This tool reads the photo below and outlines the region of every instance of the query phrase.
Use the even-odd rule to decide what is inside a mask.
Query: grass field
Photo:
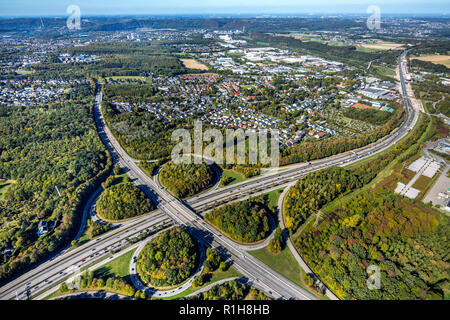
[[[264,196],[267,197],[267,204],[269,208],[277,208],[278,204],[278,201],[279,197],[283,191],[283,189],[277,189],[265,194]]]
[[[450,55],[424,55],[419,57],[415,57],[412,59],[415,59],[423,61],[431,62],[435,64],[440,64],[450,67]]]
[[[416,189],[421,190],[421,191],[425,189],[431,181],[432,179],[423,175],[421,175],[416,181],[413,185],[412,187]]]
[[[435,183],[440,176],[442,171],[438,171],[432,178],[427,177],[422,175],[415,183],[413,187],[420,190],[420,192],[416,198],[418,200],[423,200],[423,199],[428,192]]]
[[[148,82],[149,80],[149,78],[148,77],[140,76],[112,76],[107,78],[109,81],[109,79],[117,81],[124,80],[136,80]]]
[[[305,273],[301,268],[290,251],[286,246],[279,254],[273,254],[269,252],[267,248],[263,248],[258,250],[247,252],[262,262],[294,283],[303,288],[316,295],[318,293],[314,291],[305,284],[303,280]]]
[[[110,261],[99,268],[94,270],[94,277],[101,278],[99,277],[106,278],[111,276],[126,277],[129,275],[129,267],[133,254],[136,250],[130,250],[130,251]]]
[[[246,180],[246,178],[241,174],[233,170],[225,169],[224,169],[222,173],[222,180],[224,177],[228,177],[232,179],[230,183],[226,184],[228,185],[226,186],[241,182]]]
[[[114,184],[121,184],[126,182],[126,179],[127,175],[125,174],[119,174],[121,175],[114,176]]]
[[[15,181],[9,180],[0,180],[0,199],[3,200],[6,193],[9,188],[11,187],[14,182]]]
[[[318,35],[313,34],[295,33],[291,33],[289,34],[278,34],[278,36],[290,37],[301,40],[306,41],[316,42],[326,44],[330,46],[348,46],[350,45],[342,41],[328,41],[323,39]]]
[[[372,66],[375,70],[375,72],[383,76],[394,77],[395,77],[396,73],[394,70],[384,66]]]
[[[381,50],[372,48],[366,48],[361,46],[357,46],[356,49],[356,51],[362,52],[371,53],[379,52]]]
[[[283,36],[292,37],[296,39],[305,40],[310,40],[320,38],[320,36],[315,34],[300,33],[298,32],[293,31],[288,34],[278,34],[278,36]]]
[[[365,49],[374,50],[393,50],[401,48],[405,45],[402,44],[389,42],[381,41],[377,41],[377,43],[369,44],[363,44],[358,47],[360,47]]]
[[[23,70],[17,70],[16,73],[20,75],[28,75],[33,73],[33,71]]]

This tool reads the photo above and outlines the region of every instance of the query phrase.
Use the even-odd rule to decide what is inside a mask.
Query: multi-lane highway
[[[402,69],[400,67],[400,76],[402,93],[405,109],[405,120],[400,127],[389,135],[372,144],[362,148],[327,158],[289,166],[282,168],[277,172],[226,187],[204,195],[200,195],[187,200],[188,204],[197,210],[202,210],[214,207],[219,203],[227,200],[240,198],[249,193],[262,192],[267,192],[271,188],[279,188],[285,186],[310,172],[325,168],[332,166],[345,166],[383,151],[389,148],[400,140],[413,128],[417,121],[419,114],[418,110],[414,110],[407,96],[405,82]],[[406,51],[398,59],[398,66],[405,57]]]
[[[159,211],[151,215],[137,218],[120,226],[116,229],[104,235],[95,241],[91,241],[77,248],[63,253],[44,263],[0,288],[0,299],[12,299],[28,290],[32,293],[42,290],[65,276],[64,271],[70,265],[79,265],[85,259],[92,258],[92,254],[109,251],[111,247],[128,238],[137,234],[158,223],[166,223],[170,220],[185,226],[194,237],[205,246],[217,247],[233,263],[233,267],[249,278],[253,285],[267,292],[276,298],[291,299],[315,299],[315,297],[263,264],[252,256],[246,253],[245,247],[225,237],[217,230],[205,222],[197,212],[210,208],[225,201],[247,196],[251,193],[264,193],[272,189],[284,186],[310,172],[336,165],[343,166],[355,162],[391,147],[407,134],[416,123],[418,116],[408,100],[402,72],[400,67],[400,77],[406,113],[406,118],[404,122],[395,132],[371,145],[349,152],[325,159],[317,160],[310,163],[292,165],[270,174],[200,195],[184,202],[174,197],[164,189],[160,187],[140,169],[135,160],[128,156],[107,127],[100,110],[100,105],[102,98],[101,89],[96,95],[94,112],[99,135],[116,163],[126,170],[131,179],[150,197],[158,204]],[[405,53],[399,57],[399,64],[404,57]]]
[[[7,299],[24,298],[24,294],[33,295],[61,280],[71,273],[107,255],[110,251],[118,248],[128,243],[130,238],[138,236],[144,232],[155,230],[159,227],[164,226],[169,226],[172,220],[162,213],[157,213],[147,217],[142,221],[138,221],[123,228],[115,229],[97,238],[71,250],[66,251],[41,264],[35,268],[0,288],[0,299],[4,300]]]
[[[223,236],[220,232],[210,225],[206,223],[193,211],[189,208],[181,201],[173,196],[166,190],[158,186],[156,182],[145,174],[133,160],[127,154],[109,130],[100,111],[101,92],[99,91],[95,106],[96,111],[97,125],[102,138],[113,157],[114,161],[119,162],[121,166],[127,170],[127,173],[133,181],[157,203],[160,210],[164,212],[179,224],[185,226],[195,239],[205,246],[216,247],[231,259],[234,267],[235,268],[257,284],[254,285],[264,288],[265,291],[270,291],[274,297],[279,298],[316,299],[313,295],[301,288],[263,264],[252,256],[247,254],[238,244]]]

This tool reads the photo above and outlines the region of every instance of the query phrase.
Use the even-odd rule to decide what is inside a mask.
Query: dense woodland
[[[99,215],[104,218],[110,220],[118,220],[125,219],[141,215],[149,212],[155,210],[156,206],[152,202],[140,189],[131,182],[126,183],[122,183],[111,186],[104,191],[98,200],[96,205],[96,209]]]
[[[181,283],[189,277],[195,270],[198,258],[198,249],[192,237],[181,227],[177,227],[164,232],[146,245],[141,252],[138,258],[137,271],[142,280],[149,285],[158,287],[173,286]]]
[[[353,119],[365,121],[376,125],[383,125],[391,118],[392,114],[391,112],[378,110],[367,109],[363,109],[349,108],[344,112],[344,116]]]
[[[131,103],[142,102],[146,102],[150,100],[155,94],[157,90],[151,85],[145,84],[135,85],[137,84],[115,84],[113,85],[109,84],[105,86],[104,92],[105,96],[104,98],[109,101],[122,101]]]
[[[204,285],[211,280],[213,274],[212,273],[218,270],[222,272],[228,270],[228,264],[224,261],[222,259],[219,255],[216,249],[212,249],[208,247],[206,250],[206,257],[203,264],[203,270],[201,274],[195,277],[194,281],[192,283],[193,288],[198,288]]]
[[[205,218],[207,220],[234,239],[241,242],[250,243],[259,241],[265,238],[270,229],[269,218],[270,211],[267,208],[263,203],[254,199],[251,199],[243,201],[225,205],[219,208],[206,213]]]
[[[133,297],[137,299],[143,299],[147,298],[145,292],[137,290],[125,280],[119,277],[97,278],[94,277],[94,272],[87,272],[87,271],[80,275],[80,287],[81,291],[98,290],[103,290],[110,291]],[[64,281],[59,288],[59,292],[64,294],[66,293],[70,293],[75,291]]]
[[[441,73],[445,74],[450,72],[450,68],[449,68],[442,64],[438,64],[427,61],[424,61],[416,59],[410,59],[409,63],[411,68],[416,68],[422,71],[440,74]]]
[[[112,42],[114,43],[93,43],[89,45],[80,47],[75,46],[67,48],[63,51],[72,55],[87,54],[101,56],[101,58],[87,64],[65,64],[60,62],[56,55],[50,56],[48,63],[37,65],[35,69],[39,73],[44,70],[48,71],[57,70],[67,74],[68,70],[76,68],[77,72],[94,75],[98,77],[111,76],[149,76],[153,74],[170,76],[179,74],[186,73],[186,70],[178,58],[169,53],[175,51],[169,43],[157,42],[135,43],[136,44]]]
[[[419,203],[400,197],[388,192],[365,192],[354,197],[326,217],[315,227],[311,227],[300,234],[295,241],[296,247],[308,264],[337,296],[344,299],[442,299],[449,289],[449,264],[448,260],[449,244],[446,240],[450,231],[449,217]],[[377,265],[381,271],[381,288],[377,290],[368,290],[366,283],[368,276],[366,269],[370,265]]]
[[[389,152],[384,153],[373,159],[350,171],[346,169],[334,167],[314,172],[299,180],[289,191],[285,201],[285,224],[291,234],[296,232],[301,225],[312,215],[319,211],[323,205],[356,189],[372,181],[377,175],[384,168],[398,157],[397,161],[402,161],[418,152],[420,145],[419,141],[431,137],[433,133],[432,127],[432,123],[428,117],[426,118],[419,118],[419,123],[417,129],[410,135]]]
[[[275,254],[277,254],[281,252],[284,248],[285,247],[285,243],[283,235],[283,233],[280,227],[277,227],[274,236],[270,241],[267,247],[269,251]]]
[[[252,166],[233,166],[233,170],[240,173],[246,178],[248,178],[259,175],[261,172],[261,168]]]
[[[81,214],[81,205],[108,175],[111,169],[111,160],[97,134],[91,112],[94,86],[82,85],[73,90],[71,97],[67,102],[37,107],[10,107],[0,106],[0,178],[17,180],[6,193],[4,202],[0,200],[0,252],[6,249],[15,249],[11,257],[1,256],[0,281],[7,279],[10,275],[29,267],[68,243],[79,225]],[[40,220],[46,220],[53,229],[39,239],[37,235],[37,226]],[[57,193],[56,186],[62,195]]]
[[[178,121],[168,123],[160,121],[155,115],[149,112],[139,109],[133,112],[119,113],[115,107],[107,101],[102,101],[102,112],[110,128],[114,135],[130,156],[135,158],[152,160],[161,158],[170,157],[172,149],[176,144],[170,141],[172,133],[175,129],[183,127],[182,123]]]
[[[420,144],[431,137],[436,132],[429,117],[421,117],[416,130],[393,149],[350,171],[342,168],[332,168],[316,172],[313,180],[311,174],[298,182],[286,200],[286,222],[292,234],[299,226],[306,225],[294,240],[294,244],[313,270],[335,294],[344,299],[440,299],[448,290],[448,244],[445,240],[449,230],[448,218],[421,203],[403,198],[381,189],[358,192],[336,208],[332,213],[317,215],[314,223],[304,224],[305,220],[333,199],[370,182],[383,169],[393,161],[401,162],[415,155],[420,149]],[[373,263],[381,268],[382,290],[368,290],[366,284],[368,276],[366,268]]]
[[[192,196],[204,190],[205,190],[213,184],[215,180],[215,174],[213,169],[205,163],[199,164],[174,164],[173,162],[169,162],[164,165],[159,174],[160,181],[165,187],[177,197],[183,198]]]
[[[88,220],[87,223],[88,227],[87,232],[88,237],[91,239],[112,229],[112,225],[108,223],[105,223],[95,222],[92,220]]]
[[[163,161],[148,162],[146,161],[141,161],[140,160],[139,165],[150,177],[154,176],[157,172],[157,169],[165,162]]]
[[[306,177],[299,180],[294,186],[289,189],[285,202],[285,226],[293,233],[304,223],[306,219],[316,212],[325,204],[330,202],[340,195],[345,194],[353,190],[362,186],[362,184],[356,175],[345,169],[337,167],[330,168],[310,173]]]
[[[268,296],[260,290],[250,287],[247,285],[234,280],[218,285],[214,285],[209,291],[203,292],[198,295],[194,296],[189,299],[194,300],[256,300],[271,300],[272,298]]]

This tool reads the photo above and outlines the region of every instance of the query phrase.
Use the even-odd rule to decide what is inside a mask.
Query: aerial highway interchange
[[[138,235],[147,230],[152,230],[160,226],[165,227],[174,224],[184,226],[196,240],[206,246],[217,248],[220,253],[228,259],[236,270],[246,276],[251,284],[277,299],[287,299],[312,300],[317,298],[268,267],[246,252],[254,247],[239,244],[222,235],[220,231],[203,220],[202,213],[223,203],[237,200],[284,187],[311,172],[332,166],[345,166],[390,148],[409,133],[418,119],[418,113],[412,106],[407,96],[401,63],[407,53],[405,51],[398,59],[398,63],[402,94],[405,108],[405,119],[402,125],[389,135],[372,144],[362,148],[324,159],[283,167],[276,171],[236,184],[201,194],[185,200],[177,199],[165,189],[161,187],[139,167],[135,160],[128,155],[114,137],[106,124],[100,109],[102,98],[101,86],[99,83],[94,105],[94,113],[99,135],[112,156],[114,163],[118,163],[126,172],[133,182],[158,204],[158,210],[150,214],[122,223],[116,228],[105,234],[76,248],[66,249],[45,262],[30,270],[0,288],[0,299],[24,299],[28,296],[39,298],[44,297],[49,290],[68,276],[67,269],[72,266],[82,267],[109,253],[113,249],[118,248],[128,243],[130,238]],[[94,204],[90,203],[88,209]]]

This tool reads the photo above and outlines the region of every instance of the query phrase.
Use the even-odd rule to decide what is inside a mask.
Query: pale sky
[[[446,0],[382,0],[378,1],[372,0],[288,0],[165,0],[53,0],[0,0],[0,16],[67,16],[66,10],[69,5],[79,5],[82,15],[169,15],[192,14],[298,14],[337,13],[366,14],[366,9],[371,5],[379,6],[382,14],[399,14],[403,13],[420,15],[427,14],[450,14],[450,1]]]

